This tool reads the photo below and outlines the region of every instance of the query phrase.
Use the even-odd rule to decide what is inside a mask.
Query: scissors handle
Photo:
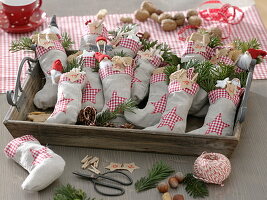
[[[120,196],[124,194],[125,192],[126,191],[122,188],[114,185],[101,182],[97,180],[93,180],[95,181],[91,181],[93,182],[95,191],[102,195],[107,196]],[[98,188],[101,188],[102,187],[110,189],[111,189],[119,192],[113,192],[115,193],[109,192],[111,193],[105,192],[102,190]]]
[[[115,170],[116,171],[109,171],[105,173],[98,175],[97,177],[109,180],[116,183],[126,186],[131,185],[133,182],[132,178],[125,173],[124,172]],[[122,181],[111,177],[107,176],[109,174],[116,174],[121,175],[127,179],[127,182]]]

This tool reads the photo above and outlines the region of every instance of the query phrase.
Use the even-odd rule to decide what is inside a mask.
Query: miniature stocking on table
[[[58,98],[53,112],[47,120],[46,122],[49,123],[75,124],[77,120],[78,115],[81,109],[82,93],[82,88],[84,87],[85,81],[86,76],[84,72],[80,72],[80,68],[74,68],[69,72],[62,74],[59,81],[58,88]]]
[[[226,89],[218,89],[211,91],[208,96],[209,97],[210,105],[207,114],[205,118],[204,125],[200,128],[187,133],[189,134],[212,135],[220,135],[224,136],[229,135],[227,136],[232,135],[234,123],[235,116],[236,112],[236,108],[239,103],[241,94],[243,93],[243,89],[238,89],[238,91],[232,96],[230,96]]]
[[[41,90],[37,92],[34,98],[34,103],[37,108],[41,109],[45,109],[56,106],[55,105],[57,100],[57,91],[58,87],[56,84],[52,84],[52,81],[50,75],[50,70],[54,61],[59,60],[60,60],[63,66],[67,66],[67,56],[65,51],[59,40],[57,41],[53,41],[51,46],[47,48],[43,47],[44,46],[37,45],[36,49],[36,53],[42,70],[44,74],[46,79],[46,83],[45,84]]]
[[[102,81],[104,95],[105,103],[102,112],[108,109],[113,112],[117,106],[121,104],[125,101],[130,98],[131,90],[131,81],[133,76],[133,72],[132,59],[129,57],[122,57],[116,56],[109,60],[109,56],[105,55],[100,55],[97,53],[95,54],[98,55],[99,65],[100,65],[99,74]]]
[[[84,71],[86,72],[86,82],[85,86],[82,91],[82,108],[84,108],[88,106],[92,106],[93,107],[99,112],[103,109],[104,103],[103,89],[99,74],[98,72],[94,72],[94,68],[96,67],[96,62],[95,55],[94,57],[95,52],[88,52],[84,50],[82,55],[80,56],[83,60]]]
[[[149,88],[149,81],[152,74],[153,70],[160,66],[161,62],[161,56],[158,52],[157,54],[152,48],[151,51],[141,52],[140,50],[136,58],[136,64],[137,68],[135,69],[132,87],[131,91],[131,95],[132,99],[139,103],[147,96]]]
[[[164,68],[159,68],[155,70],[154,71],[150,79],[150,87],[149,98],[146,107],[142,109],[133,109],[133,112],[125,112],[124,115],[127,120],[128,121],[135,125],[139,127],[145,128],[146,127],[152,126],[158,123],[161,117],[163,112],[165,111],[167,99],[168,90],[168,86],[166,82],[166,75],[167,74],[163,73]]]
[[[65,161],[58,155],[48,148],[44,146],[40,145],[39,141],[36,140],[32,135],[26,135],[15,139],[8,143],[4,150],[5,153],[8,158],[11,158],[29,172],[28,176],[21,185],[22,189],[30,191],[39,191],[45,188],[58,178],[60,177],[64,170],[65,165]]]
[[[167,101],[166,108],[158,124],[144,129],[144,130],[161,131],[171,132],[178,133],[185,133],[186,125],[186,121],[189,109],[190,109],[193,99],[199,88],[198,84],[194,82],[198,74],[193,75],[193,68],[186,70],[183,69],[176,72],[171,75],[170,78],[171,81],[168,87],[168,91],[169,93]]]

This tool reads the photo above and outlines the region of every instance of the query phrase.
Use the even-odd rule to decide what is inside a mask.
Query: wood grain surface
[[[154,189],[137,194],[134,189],[134,186],[125,187],[126,191],[125,195],[118,197],[108,198],[98,195],[94,190],[91,183],[73,176],[71,172],[75,170],[81,171],[80,160],[87,154],[100,157],[100,168],[103,172],[103,167],[109,164],[109,162],[134,162],[142,168],[132,173],[134,181],[145,175],[148,169],[157,161],[162,160],[172,166],[176,171],[191,172],[195,157],[148,153],[144,153],[121,151],[102,150],[98,149],[80,148],[53,146],[47,145],[53,150],[64,158],[66,162],[66,167],[63,175],[54,183],[44,190],[38,193],[29,193],[22,190],[20,186],[28,174],[25,170],[13,161],[6,158],[2,150],[4,147],[12,138],[10,134],[2,124],[0,126],[0,171],[1,175],[0,190],[0,200],[53,200],[52,195],[56,186],[63,184],[71,183],[76,187],[82,189],[90,196],[105,200],[117,199],[120,200],[161,200],[160,194]],[[205,199],[216,200],[262,200],[267,199],[267,184],[266,180],[267,174],[267,152],[266,148],[267,140],[267,80],[253,80],[248,106],[248,111],[246,119],[243,125],[240,141],[236,149],[231,158],[232,168],[232,172],[229,178],[225,182],[224,187],[212,185],[209,186],[210,196]],[[121,6],[114,6],[115,0],[111,1],[106,0],[102,2],[81,0],[77,1],[65,0],[60,0],[56,1],[50,0],[44,1],[44,9],[50,13],[57,12],[61,15],[85,15],[86,9],[90,9],[89,14],[95,14],[97,10],[105,5],[115,13],[132,12],[138,5],[142,1],[121,1]],[[193,7],[194,1],[181,1],[181,7],[173,3],[178,1],[170,1],[171,3],[159,0],[155,3],[162,6],[161,9],[180,10]],[[0,94],[0,120],[2,121],[9,107],[6,101],[5,94]],[[185,199],[193,199],[186,194],[183,185],[176,190],[171,190],[171,194],[180,193],[185,194]],[[257,3],[261,1],[265,7],[266,0],[258,0]],[[84,3],[88,7],[83,7],[80,3]],[[241,1],[249,3],[252,1]],[[64,10],[60,5],[64,5]],[[267,21],[267,18],[263,20]]]

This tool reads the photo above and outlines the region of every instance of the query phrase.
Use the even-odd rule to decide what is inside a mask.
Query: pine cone
[[[120,128],[134,129],[136,127],[134,125],[129,123],[126,123],[120,126]]]
[[[97,111],[96,110],[94,107],[88,106],[84,108],[85,109],[80,110],[80,112],[77,119],[77,123],[78,125],[95,126],[96,116]]]

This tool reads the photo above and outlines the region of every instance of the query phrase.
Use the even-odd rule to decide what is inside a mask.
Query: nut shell
[[[160,193],[164,193],[168,192],[169,188],[168,184],[164,182],[162,182],[158,184],[157,188]]]
[[[140,9],[138,10],[136,10],[134,14],[135,18],[140,21],[142,22],[146,21],[149,17],[150,15],[148,11],[143,9],[144,10]]]
[[[147,1],[143,1],[140,8],[148,11],[150,14],[155,13],[157,9],[156,8],[153,4],[152,2]]]
[[[174,177],[170,177],[168,180],[168,182],[171,188],[176,189],[177,188],[179,184],[177,179]]]
[[[159,17],[160,16],[155,13],[154,13],[152,14],[151,14],[150,18],[156,22],[159,23],[159,18],[158,20]]]
[[[161,26],[164,31],[172,31],[176,29],[177,27],[177,25],[175,21],[171,19],[164,19],[163,21],[162,19]]]
[[[211,36],[215,36],[219,38],[222,38],[222,30],[220,28],[216,27],[212,27],[208,29],[208,31]]]
[[[160,14],[158,19],[160,23],[165,19],[172,19],[172,16],[170,14],[166,13],[161,13],[163,14]]]
[[[133,23],[133,19],[130,17],[121,17],[120,20],[122,23],[130,23],[128,24]]]
[[[183,13],[176,13],[173,18],[177,24],[177,26],[181,26],[184,25],[185,21],[185,17]]]
[[[191,16],[198,16],[198,12],[195,10],[189,10],[187,13],[186,17],[187,17],[188,20]]]
[[[177,172],[175,175],[175,177],[180,184],[183,180],[184,180],[185,176],[182,172]]]
[[[158,9],[154,12],[158,15],[159,15],[163,13],[163,11],[159,9]]]
[[[184,200],[184,196],[180,194],[175,194],[177,195],[174,195],[172,200]]]
[[[168,192],[164,193],[162,196],[162,200],[172,200],[171,194]]]
[[[149,33],[145,31],[143,34],[143,39],[149,39],[150,37],[150,33]]]
[[[200,27],[202,23],[202,19],[200,17],[196,16],[191,16],[188,20],[188,24],[193,26]]]

